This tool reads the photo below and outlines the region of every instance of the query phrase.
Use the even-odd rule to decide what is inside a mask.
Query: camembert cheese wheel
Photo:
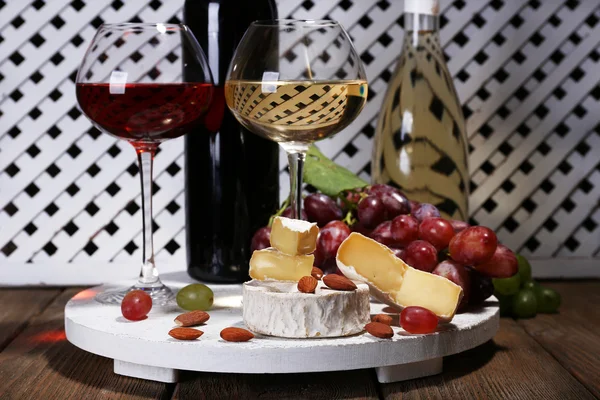
[[[366,284],[358,283],[355,291],[340,291],[329,289],[320,281],[314,294],[299,293],[296,283],[289,282],[267,281],[252,280],[243,284],[243,319],[247,327],[254,332],[266,335],[288,338],[310,338],[346,336],[362,332],[365,325],[370,322],[370,303],[369,288]]]

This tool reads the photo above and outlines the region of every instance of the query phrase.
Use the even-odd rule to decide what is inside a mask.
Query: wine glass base
[[[126,289],[113,291],[108,291],[97,294],[95,298],[98,302],[103,304],[120,305],[124,297],[130,292],[134,290],[142,290],[149,294],[152,300],[154,306],[164,306],[172,303],[175,299],[175,295],[172,290],[163,284],[159,286],[153,287],[144,287],[132,286]]]

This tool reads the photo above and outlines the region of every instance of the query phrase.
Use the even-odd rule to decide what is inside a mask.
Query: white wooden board
[[[135,322],[126,321],[121,315],[120,307],[100,304],[93,299],[96,293],[111,286],[107,285],[86,290],[76,295],[65,307],[65,327],[68,340],[80,348],[115,360],[115,373],[161,381],[177,381],[177,370],[238,373],[295,373],[377,368],[380,381],[398,381],[441,372],[441,357],[461,352],[484,343],[495,335],[499,326],[499,311],[497,301],[493,298],[478,309],[456,316],[452,322],[431,335],[410,335],[397,326],[393,329],[398,333],[391,339],[379,339],[365,333],[343,338],[305,339],[286,339],[257,335],[253,340],[243,343],[224,342],[219,335],[222,329],[229,326],[243,327],[241,285],[211,285],[216,297],[207,325],[200,327],[204,334],[198,341],[178,341],[167,335],[168,331],[175,326],[173,320],[182,311],[176,306],[153,309],[146,320]],[[173,280],[166,280],[167,284],[176,289],[192,282],[183,274],[169,274]],[[387,306],[372,301],[371,314],[382,313]],[[414,368],[406,367],[415,362]],[[415,368],[420,369],[415,377]]]

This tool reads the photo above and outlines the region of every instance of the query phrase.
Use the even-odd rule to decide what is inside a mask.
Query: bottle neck
[[[418,44],[418,35],[426,33],[437,35],[439,32],[439,17],[436,15],[406,12],[404,14],[404,29],[406,33],[406,39],[411,38],[412,45],[416,47]]]

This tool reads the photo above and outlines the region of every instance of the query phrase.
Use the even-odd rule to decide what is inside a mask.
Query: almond
[[[224,340],[232,342],[243,342],[248,341],[255,337],[250,331],[240,328],[233,327],[229,327],[222,330],[220,334],[221,338]]]
[[[385,324],[389,326],[392,324],[392,317],[386,314],[378,314],[372,317],[372,322],[377,322]]]
[[[297,287],[300,292],[305,293],[314,293],[316,288],[318,284],[318,280],[313,277],[314,276],[303,276],[299,281]]]
[[[313,267],[311,272],[311,276],[318,280],[321,280],[324,274],[322,270],[321,269],[317,267]]]
[[[344,276],[339,275],[335,274],[330,274],[323,277],[323,281],[325,285],[332,289],[336,290],[345,291],[349,291],[356,290],[357,286],[350,280]]]
[[[394,333],[390,326],[380,322],[372,322],[367,324],[364,328],[367,332],[376,337],[381,338],[389,338],[393,337]]]
[[[176,325],[183,327],[187,327],[199,325],[203,324],[210,319],[210,315],[204,311],[198,310],[188,312],[180,315],[176,317],[174,321]]]
[[[204,332],[193,328],[178,327],[180,328],[175,328],[169,331],[169,335],[174,338],[180,340],[194,340],[202,336]]]

